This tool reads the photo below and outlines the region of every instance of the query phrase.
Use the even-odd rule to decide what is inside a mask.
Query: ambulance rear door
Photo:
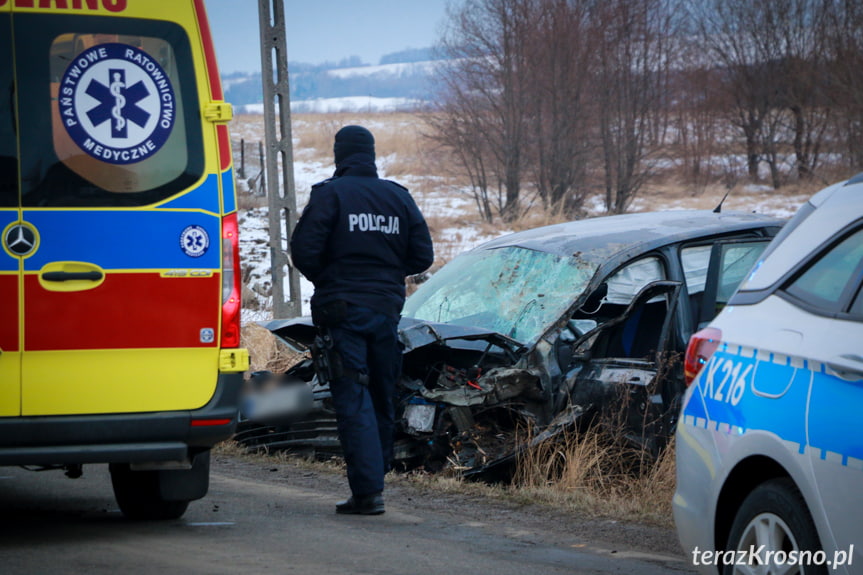
[[[141,412],[194,409],[205,405],[214,392],[218,371],[221,300],[221,232],[219,176],[206,170],[217,150],[214,139],[202,126],[200,94],[206,90],[206,76],[192,3],[172,3],[172,10],[158,10],[160,2],[137,2],[125,13],[74,14],[70,11],[15,10],[13,32],[20,129],[21,178],[19,199],[22,223],[33,232],[35,249],[21,258],[22,361],[21,414],[27,416]],[[0,409],[4,409],[12,395],[5,393]],[[4,259],[0,261],[0,273],[11,265]],[[137,15],[150,7],[152,18]]]
[[[21,259],[8,247],[14,243],[14,248],[23,250],[26,240],[18,224],[20,217],[18,206],[18,158],[14,111],[14,93],[10,5],[0,6],[0,229],[3,248],[0,252],[0,417],[20,415],[20,365],[21,361],[20,344],[20,273]]]

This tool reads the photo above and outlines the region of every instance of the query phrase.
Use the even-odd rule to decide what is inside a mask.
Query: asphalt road
[[[56,471],[35,473],[16,468],[0,468],[0,575],[84,573],[223,574],[292,573],[303,574],[480,574],[487,575],[630,573],[647,575],[690,572],[685,560],[678,552],[651,552],[652,539],[669,537],[668,532],[566,519],[564,515],[482,501],[460,495],[430,494],[404,484],[387,491],[387,513],[376,517],[336,516],[333,504],[344,493],[344,480],[336,473],[323,473],[282,462],[252,462],[224,456],[215,458],[209,496],[192,504],[183,519],[165,522],[133,522],[123,519],[114,502],[106,466],[86,466],[84,477],[72,481]]]

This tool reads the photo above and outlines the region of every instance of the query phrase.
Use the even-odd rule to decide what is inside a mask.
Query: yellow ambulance
[[[190,501],[205,496],[209,483],[209,448],[234,432],[242,372],[248,368],[248,352],[240,347],[240,281],[237,214],[227,122],[232,110],[224,101],[203,0],[0,0],[0,321],[0,464],[66,469],[67,475],[80,476],[83,463],[109,463],[117,504],[127,516],[138,518],[178,518]]]

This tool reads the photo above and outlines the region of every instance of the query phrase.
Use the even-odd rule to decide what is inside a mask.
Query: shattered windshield
[[[597,264],[549,253],[511,246],[496,249],[472,251],[459,256],[435,274],[408,298],[403,312],[404,316],[427,321],[479,327],[501,333],[523,343],[531,343],[538,339],[547,327],[556,320],[585,288],[597,268]]]

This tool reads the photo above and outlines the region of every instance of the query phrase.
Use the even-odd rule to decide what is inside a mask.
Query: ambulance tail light
[[[222,291],[223,297],[221,329],[221,348],[235,348],[240,346],[241,287],[240,278],[238,231],[237,213],[233,213],[223,218],[222,227],[222,251],[223,255],[222,276]]]
[[[684,364],[684,373],[685,383],[687,387],[692,383],[700,371],[708,362],[717,349],[721,342],[722,333],[719,329],[711,327],[707,327],[694,334],[690,339],[686,352]]]

